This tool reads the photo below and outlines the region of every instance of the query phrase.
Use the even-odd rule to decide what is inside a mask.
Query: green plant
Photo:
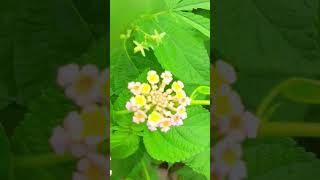
[[[178,176],[182,178],[186,177],[191,173],[200,178],[210,178],[210,114],[209,110],[210,100],[210,74],[209,51],[208,47],[210,34],[209,19],[204,14],[210,12],[210,2],[205,0],[185,0],[183,1],[161,1],[164,5],[162,9],[146,12],[134,19],[120,36],[123,45],[116,49],[112,49],[110,72],[111,76],[110,81],[111,99],[110,146],[111,166],[112,174],[111,179],[158,179],[157,172],[167,177]],[[163,171],[161,167],[167,167]]]

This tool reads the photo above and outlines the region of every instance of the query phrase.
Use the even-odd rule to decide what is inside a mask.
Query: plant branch
[[[144,161],[143,159],[141,162],[142,168],[143,166],[144,173],[146,180],[150,180],[150,176],[148,170]]]
[[[121,111],[115,111],[116,116],[117,115],[120,115],[129,114],[133,112],[128,110],[123,110]]]
[[[191,103],[191,105],[210,105],[210,100],[192,100]]]
[[[301,122],[266,122],[261,124],[258,130],[258,136],[261,137],[269,136],[284,137],[320,137],[320,123],[315,123],[307,122],[309,123]]]

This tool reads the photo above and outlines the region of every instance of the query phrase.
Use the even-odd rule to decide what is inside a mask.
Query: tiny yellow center
[[[135,100],[137,105],[141,105],[142,106],[146,104],[146,100],[144,96],[140,95],[139,95],[135,97]]]
[[[141,90],[143,94],[148,94],[150,92],[151,88],[149,84],[144,83],[142,86]]]
[[[231,109],[229,101],[229,97],[227,96],[217,96],[214,103],[216,104],[215,108],[214,109],[214,114],[216,114],[218,116],[226,115],[226,114],[230,113]]]
[[[139,85],[135,85],[133,88],[133,90],[137,91],[141,88],[140,87]]]
[[[238,129],[241,125],[241,118],[237,115],[235,115],[231,117],[231,120],[229,126],[231,129]]]
[[[144,118],[143,114],[139,113],[136,115],[136,118],[140,120]]]
[[[172,124],[168,121],[164,121],[163,123],[162,121],[162,126],[164,127],[168,127]]]
[[[81,117],[83,122],[83,126],[82,135],[86,137],[89,136],[98,136],[105,137],[107,132],[106,128],[107,124],[106,122],[107,116],[105,112],[102,108],[98,108],[91,112],[85,112],[81,114]]]
[[[228,148],[226,149],[225,149],[221,156],[221,158],[227,165],[231,165],[234,164],[237,159],[236,153],[232,150],[233,149]]]
[[[84,94],[88,92],[92,87],[94,85],[95,81],[92,77],[85,75],[81,75],[83,76],[80,76],[78,80],[77,80],[75,84],[75,88],[80,94]]]
[[[180,99],[184,97],[185,97],[183,91],[179,91],[176,93],[176,97]]]
[[[149,81],[152,83],[156,83],[159,79],[157,75],[155,74],[153,74],[149,76]]]
[[[175,81],[172,85],[172,89],[175,91],[178,91],[183,88],[176,82]]]
[[[154,123],[156,123],[160,121],[161,117],[160,113],[156,112],[152,112],[149,117],[149,120],[153,122]]]

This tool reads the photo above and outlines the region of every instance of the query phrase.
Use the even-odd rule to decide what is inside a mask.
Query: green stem
[[[267,122],[261,124],[258,130],[258,136],[261,137],[269,136],[284,137],[320,137],[320,123],[314,123],[294,122]]]
[[[191,105],[210,105],[210,100],[192,100],[191,103]]]
[[[276,97],[280,95],[281,91],[286,88],[286,87],[292,83],[296,82],[300,82],[310,81],[310,80],[302,78],[291,78],[289,79],[284,81],[279,84],[273,88],[270,92],[261,102],[257,109],[257,116],[265,120],[267,120],[268,119],[264,117],[265,113],[266,112],[268,108]]]
[[[121,111],[115,111],[116,116],[117,115],[120,115],[129,114],[133,112],[128,110],[123,110]]]
[[[14,161],[16,166],[19,167],[27,168],[34,167],[38,167],[49,166],[67,162],[71,161],[74,159],[70,156],[60,156],[53,153],[48,153],[46,154],[35,155],[20,157],[16,157]]]
[[[147,168],[143,159],[141,162],[142,168],[143,166],[144,173],[146,180],[150,180],[150,176]]]
[[[211,88],[207,86],[199,86],[191,93],[190,97],[191,99],[195,99],[197,95],[198,91],[200,94],[199,89],[206,87]],[[211,94],[206,94],[209,95]]]

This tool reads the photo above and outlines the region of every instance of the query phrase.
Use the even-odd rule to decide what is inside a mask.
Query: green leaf
[[[294,78],[289,80],[285,82],[284,83],[281,89],[281,94],[287,98],[288,98],[294,101],[310,104],[320,104],[320,82],[316,80],[298,78]]]
[[[175,12],[175,15],[180,18],[185,22],[202,33],[209,38],[210,38],[210,19],[204,17],[200,15],[197,15],[193,13],[187,12]]]
[[[10,98],[7,87],[5,84],[1,83],[0,84],[0,109],[4,109],[6,107],[10,104],[12,100]]]
[[[261,180],[280,179],[300,180],[302,179],[317,180],[320,175],[319,166],[320,168],[320,162],[319,160],[315,160],[310,162],[296,163],[291,164],[285,167],[281,167],[273,170],[255,178],[252,179],[257,180]]]
[[[146,128],[143,139],[147,151],[153,159],[159,160],[166,161],[170,163],[183,161],[197,154],[210,144],[210,113],[206,110],[200,107],[195,106],[187,108],[188,118],[184,120],[184,125],[177,127],[173,127],[166,133],[164,133],[159,130],[152,132]]]
[[[181,0],[183,1],[179,1],[174,7],[175,10],[191,10],[199,8],[204,9],[210,10],[210,1],[208,0]]]
[[[139,147],[140,137],[134,134],[126,132],[116,132],[110,135],[110,147],[111,157],[117,159],[122,159],[126,158],[131,155],[137,151]]]
[[[12,149],[17,156],[29,156],[50,153],[54,151],[49,143],[49,139],[53,133],[53,128],[62,123],[64,118],[69,111],[76,110],[73,104],[66,99],[62,91],[60,91],[53,89],[48,89],[42,93],[39,97],[35,99],[28,108],[29,112],[21,122],[15,129],[12,139]],[[33,179],[41,179],[45,178],[54,179],[70,179],[74,170],[74,162],[67,162],[55,166],[45,167],[41,167],[19,168],[15,174],[20,176],[16,178],[21,178],[27,176]]]
[[[267,176],[271,179],[278,179],[277,173],[273,174],[272,171],[277,172],[279,168],[287,169],[282,172],[287,175],[291,173],[290,169],[293,164],[308,163],[313,163],[313,161],[317,160],[314,154],[306,152],[303,148],[297,146],[294,140],[287,138],[278,139],[267,139],[253,140],[247,141],[244,145],[244,159],[246,163],[248,175],[248,179],[259,179],[260,176],[264,176],[266,174],[270,174]],[[317,171],[320,171],[320,166],[317,166]],[[300,176],[300,179],[304,178],[304,176]]]
[[[114,103],[114,110],[125,110],[125,108],[126,102],[130,100],[130,99],[133,95],[126,87],[119,95],[119,96]],[[139,76],[132,80],[142,82],[147,82],[147,74],[149,70],[150,69],[145,69]],[[127,83],[128,85],[128,82]]]
[[[0,109],[4,108],[8,105],[9,101],[9,97],[13,97],[16,96],[16,84],[14,76],[14,67],[13,58],[14,46],[13,48],[14,42],[14,30],[13,32],[14,26],[15,6],[15,2],[9,0],[5,0],[1,2],[0,19],[0,64],[1,62],[0,71],[0,91],[1,95],[0,100]]]
[[[203,175],[195,172],[190,168],[186,166],[181,169],[177,171],[177,173],[179,176],[179,180],[207,180],[207,178]]]
[[[75,57],[79,57],[92,41],[92,35],[87,25],[74,7],[71,1],[59,0],[55,1],[45,0],[32,0],[27,2],[25,1],[21,2],[17,8],[16,16],[15,20],[14,47],[13,61],[15,77],[21,102],[26,103],[39,95],[43,89],[56,82],[56,71],[59,66],[73,62]],[[59,8],[59,13],[56,12]]]
[[[150,157],[146,152],[141,160],[142,161],[136,162],[138,163],[136,167],[131,171],[126,180],[144,179],[147,179],[146,175],[145,175],[147,172],[151,180],[157,180],[161,178],[159,177],[158,172],[158,165],[153,163],[152,164],[152,160]]]
[[[144,148],[140,148],[137,152],[125,159],[111,159],[110,163],[111,171],[112,169],[112,174],[111,179],[114,180],[120,180],[124,179],[133,171],[136,166],[139,166],[144,154]]]
[[[201,86],[198,88],[198,92],[202,94],[209,95],[210,95],[210,87],[206,86]]]
[[[230,0],[228,1],[216,1],[215,7],[219,7],[214,12],[214,17],[221,17],[216,22],[215,20],[213,26],[216,27],[213,39],[215,44],[216,54],[219,53],[232,64],[242,71],[246,71],[272,74],[277,73],[282,77],[286,74],[296,75],[301,74],[305,76],[310,75],[319,75],[320,72],[318,68],[320,64],[319,57],[319,44],[315,39],[318,35],[315,20],[318,16],[317,1],[313,0],[306,2],[295,0],[289,2],[285,0],[275,0],[267,1],[259,0],[255,1],[249,0],[245,0],[240,2],[236,0]]]
[[[204,175],[208,179],[210,179],[210,148],[208,148],[191,158],[186,161],[185,160],[185,164],[194,170],[194,171]]]
[[[156,29],[161,32],[165,32],[166,34],[159,46],[154,50],[157,59],[164,69],[171,71],[174,75],[185,83],[195,83],[203,85],[209,85],[210,77],[209,72],[210,68],[208,55],[204,45],[203,41],[194,36],[194,33],[190,32],[186,26],[171,15],[165,15],[163,16],[157,18],[159,19],[153,19],[152,22],[144,22],[142,25],[145,31],[152,33],[154,29]]]
[[[111,59],[110,66],[110,87],[113,91],[115,94],[119,94],[122,90],[126,88],[128,83],[136,78],[139,74],[139,72],[128,53],[125,48],[120,48],[122,49],[115,50],[111,52],[111,56],[110,61]]]
[[[10,150],[10,144],[5,131],[1,124],[0,125],[0,157],[1,161],[0,166],[0,179],[5,179],[9,180],[13,179],[13,158],[12,154]]]

